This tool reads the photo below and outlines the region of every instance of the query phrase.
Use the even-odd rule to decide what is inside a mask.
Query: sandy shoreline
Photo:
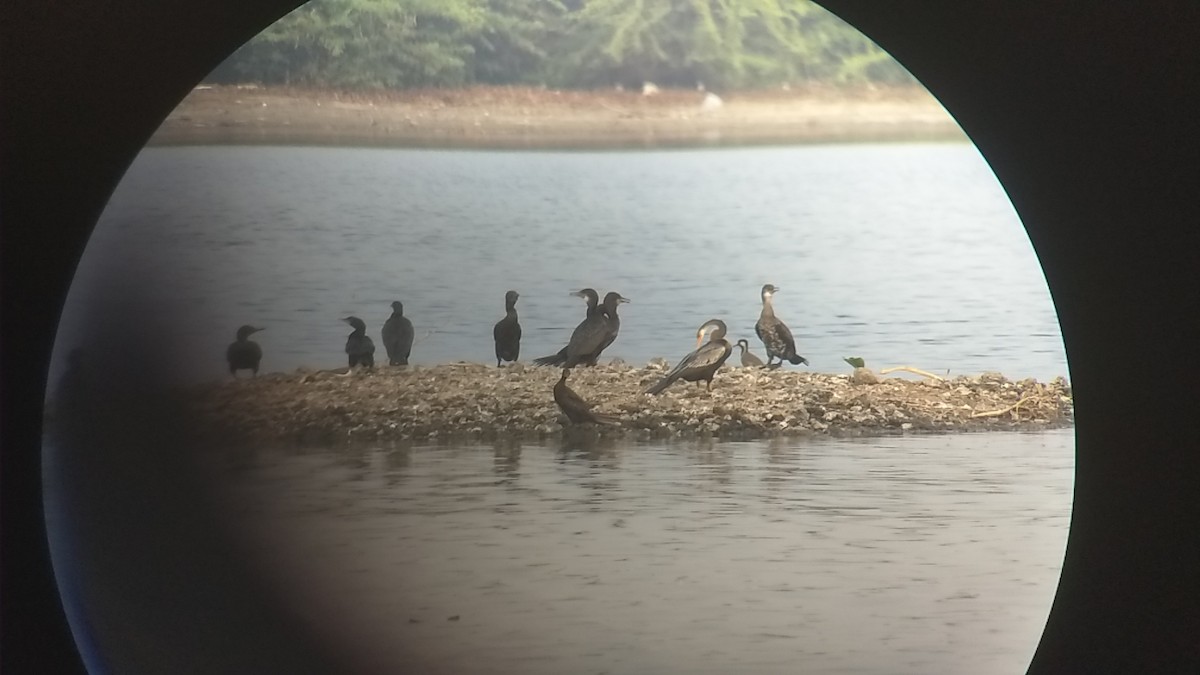
[[[702,437],[746,439],[788,435],[878,436],[911,433],[1049,429],[1072,425],[1073,413],[1070,386],[1059,377],[1045,384],[1032,379],[1013,381],[994,373],[952,379],[885,377],[872,384],[854,381],[849,374],[823,374],[798,370],[724,367],[717,375],[710,394],[701,386],[678,382],[656,397],[641,392],[664,375],[662,365],[635,367],[619,363],[575,370],[569,385],[598,411],[619,417],[619,428],[568,425],[553,401],[552,388],[561,371],[555,368],[523,367],[494,368],[480,364],[459,363],[432,367],[381,368],[350,373],[299,371],[202,385],[184,392],[184,403],[198,430],[210,443],[287,443],[333,445],[351,442],[466,440],[492,440],[505,437],[546,438],[571,433],[637,438]]]
[[[814,87],[801,90],[729,93],[716,105],[704,103],[706,94],[698,91],[664,91],[653,96],[617,91],[572,92],[529,88],[485,88],[359,93],[264,88],[244,86],[197,87],[167,118],[151,139],[149,145],[228,144],[310,144],[469,148],[604,148],[709,146],[852,141],[965,140],[960,128],[933,97],[920,87],[847,89]]]

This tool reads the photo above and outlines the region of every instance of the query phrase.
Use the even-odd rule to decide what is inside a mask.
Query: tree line
[[[361,89],[465,86],[470,84],[535,85],[569,88],[624,86],[638,89],[648,80],[661,86],[748,89],[806,82],[852,83],[871,82],[905,83],[914,81],[905,69],[855,29],[809,0],[315,0],[303,5],[242,46],[212,73],[207,81]]]

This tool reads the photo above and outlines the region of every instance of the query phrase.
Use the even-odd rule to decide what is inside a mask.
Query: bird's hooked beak
[[[250,334],[256,333],[265,330],[265,327],[252,327]]]
[[[618,303],[630,303],[631,299],[621,296],[619,297],[618,298]]]

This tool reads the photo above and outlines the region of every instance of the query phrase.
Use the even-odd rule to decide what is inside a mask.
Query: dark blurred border
[[[1200,180],[1200,8],[1191,2],[1116,3],[904,2],[825,0],[822,4],[853,23],[903,62],[939,97],[982,151],[1014,202],[1044,266],[1063,328],[1076,398],[1078,449],[1076,500],[1063,577],[1032,672],[1200,672],[1200,450],[1196,435],[1200,294]],[[78,255],[107,197],[146,138],[197,80],[237,45],[298,3],[294,0],[97,0],[90,2],[15,0],[0,8],[0,205],[2,292],[0,382],[3,392],[0,457],[0,603],[0,670],[16,673],[83,672],[53,586],[41,513],[39,442],[44,375],[59,311]]]

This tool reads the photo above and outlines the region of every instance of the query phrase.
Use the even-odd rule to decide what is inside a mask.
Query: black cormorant
[[[748,340],[743,338],[738,340],[735,344],[741,351],[740,362],[743,367],[761,367],[765,364],[756,355],[749,351],[749,345]]]
[[[710,391],[713,377],[732,352],[732,347],[725,337],[727,328],[725,323],[718,319],[710,319],[697,330],[697,349],[686,356],[665,376],[659,381],[644,391],[648,394],[657,394],[664,390],[677,380],[696,382],[703,380],[707,382],[706,390]],[[712,330],[709,342],[702,344],[705,334]]]
[[[360,365],[370,368],[374,366],[374,357],[375,347],[372,341],[366,334],[366,326],[363,320],[354,316],[341,319],[354,328],[353,332],[349,335],[346,342],[345,351],[348,356],[348,363],[350,368]]]
[[[606,328],[607,332],[597,349],[584,361],[584,365],[592,366],[596,365],[600,355],[607,347],[613,343],[619,334],[620,326],[620,321],[617,311],[617,306],[622,303],[627,303],[631,301],[616,292],[608,292],[600,308],[603,312],[607,320]]]
[[[554,399],[559,408],[568,418],[574,424],[588,423],[610,425],[620,425],[619,419],[614,416],[602,413],[596,413],[591,411],[592,406],[569,387],[566,382],[570,372],[570,368],[564,368],[560,379],[553,388]]]
[[[413,343],[414,335],[413,325],[409,319],[403,316],[403,303],[395,301],[391,303],[394,312],[386,321],[381,332],[383,341],[389,360],[389,365],[407,365]]]
[[[772,297],[779,289],[771,284],[766,284],[761,289],[762,309],[755,327],[756,333],[764,345],[768,357],[766,366],[770,368],[778,368],[785,359],[795,365],[808,363],[806,359],[796,353],[794,339],[788,327],[773,314]],[[780,361],[772,366],[772,361],[777,358]]]
[[[248,325],[243,325],[237,331],[235,341],[228,346],[226,354],[230,374],[236,377],[239,370],[250,370],[256,377],[262,357],[261,347],[255,342],[249,339],[249,336],[264,329]]]
[[[518,292],[510,289],[505,295],[506,316],[495,324],[493,332],[497,362],[497,367],[501,366],[502,361],[514,362],[518,360],[519,354],[521,334],[521,328],[515,306],[519,296]]]
[[[584,298],[587,303],[587,310],[585,319],[576,328],[572,335],[571,342],[575,341],[577,334],[587,326],[593,326],[598,320],[602,325],[605,320],[603,312],[598,306],[599,302],[599,295],[594,289],[586,288],[579,291],[571,292],[570,295]],[[535,359],[533,363],[540,366],[563,366],[568,360],[570,343],[555,354]]]

